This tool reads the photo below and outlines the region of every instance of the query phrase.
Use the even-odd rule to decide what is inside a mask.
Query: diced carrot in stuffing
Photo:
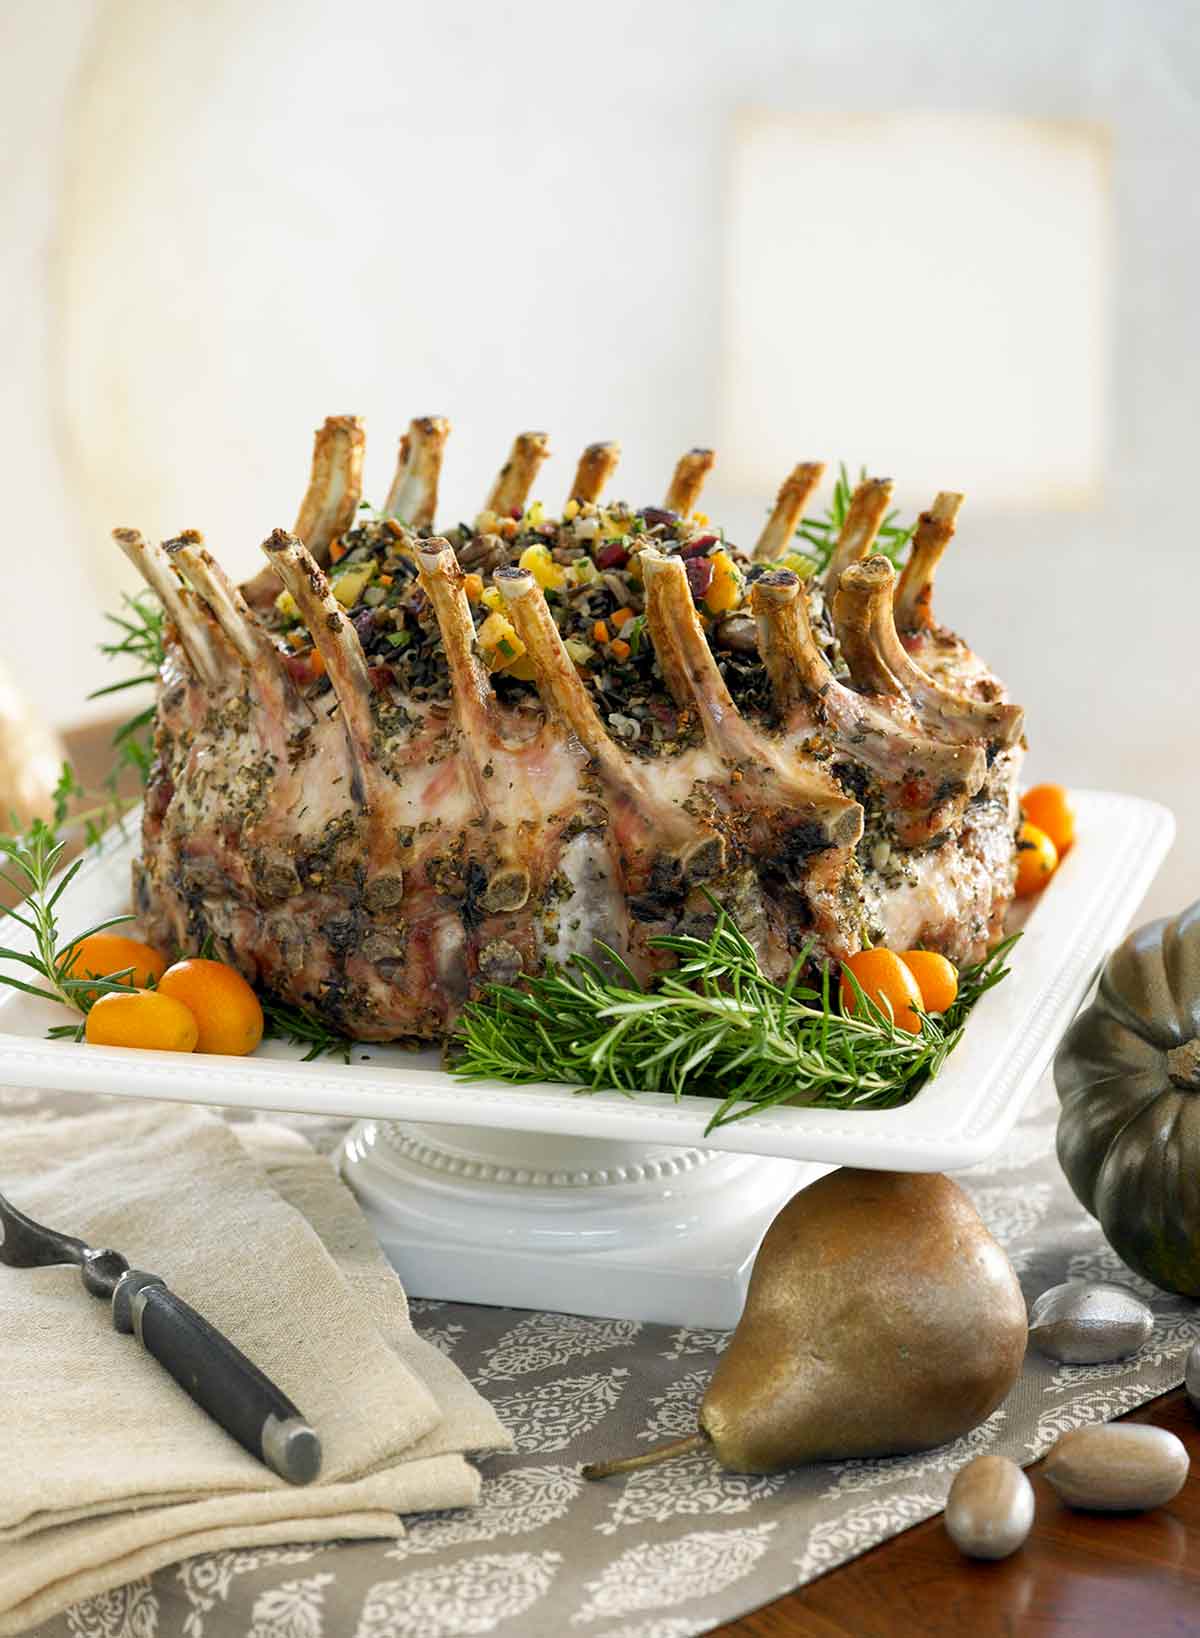
[[[622,607],[614,612],[610,618],[611,624],[615,629],[620,630],[630,620],[634,618],[634,611],[628,607]]]
[[[330,550],[330,559],[331,563],[336,563],[342,559],[346,554],[346,549],[340,539],[336,539],[331,543]]]
[[[595,642],[600,643],[606,643],[609,639],[609,632],[608,627],[604,620],[599,620],[594,623],[592,634]]]
[[[465,593],[469,601],[478,602],[483,595],[484,585],[481,575],[474,573],[468,573],[464,578],[463,584]]]
[[[626,660],[631,652],[630,644],[622,639],[616,638],[609,645],[609,651],[615,659],[622,661]]]

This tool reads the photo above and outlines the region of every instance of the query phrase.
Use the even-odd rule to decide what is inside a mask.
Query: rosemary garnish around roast
[[[326,1056],[339,1056],[348,1064],[351,1060],[350,1053],[356,1043],[331,1029],[313,1014],[296,1005],[282,1003],[264,994],[260,996],[264,1018],[264,1038],[282,1040],[294,1046],[306,1048],[300,1061],[311,1062]]]
[[[100,995],[127,990],[132,969],[103,978],[72,975],[76,952],[84,937],[133,920],[130,915],[113,916],[82,931],[61,947],[56,911],[60,900],[84,861],[78,858],[55,883],[67,844],[59,836],[56,828],[38,819],[24,836],[0,836],[0,851],[10,868],[0,871],[0,879],[24,901],[6,913],[32,933],[35,943],[33,952],[24,952],[0,945],[0,960],[15,962],[38,981],[33,982],[0,972],[0,983],[40,999],[62,1002],[84,1017]],[[83,1023],[52,1027],[47,1034],[52,1038],[83,1039]]]
[[[858,1003],[853,1014],[839,1012],[833,995],[839,977],[826,967],[815,980],[805,976],[809,952],[802,952],[783,984],[764,976],[753,948],[728,914],[720,909],[708,940],[690,936],[655,938],[652,944],[675,955],[679,964],[643,987],[614,951],[604,950],[613,976],[583,956],[526,979],[522,988],[497,984],[465,1007],[452,1048],[451,1068],[462,1079],[500,1079],[516,1083],[565,1081],[585,1091],[686,1093],[720,1099],[706,1132],[776,1104],[872,1109],[904,1105],[940,1068],[961,1037],[967,1018],[979,998],[1007,974],[1006,958],[1019,934],[1003,941],[985,960],[960,972],[957,998],[942,1017],[923,1015],[919,1036],[904,1030],[850,978]]]

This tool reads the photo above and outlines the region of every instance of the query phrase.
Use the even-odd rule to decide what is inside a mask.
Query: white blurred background
[[[367,496],[382,496],[409,416],[443,412],[455,423],[444,481],[445,515],[473,514],[516,429],[544,426],[557,451],[538,487],[558,501],[580,445],[600,436],[624,441],[621,492],[637,504],[659,497],[676,454],[697,442],[719,450],[706,510],[747,534],[793,461],[820,457],[893,475],[907,512],[945,486],[969,497],[939,583],[941,612],[1004,676],[1028,712],[1032,777],[1138,790],[1176,808],[1182,837],[1150,900],[1153,911],[1176,908],[1200,892],[1200,776],[1196,766],[1200,576],[1190,483],[1200,406],[1200,189],[1200,14],[1190,0],[1007,0],[1001,4],[914,0],[690,0],[420,5],[403,0],[9,0],[0,10],[0,430],[11,502],[0,631],[9,670],[60,725],[105,708],[84,695],[108,678],[94,648],[128,578],[108,534],[120,522],[160,535],[198,526],[231,569],[250,571],[265,533],[293,520],[306,475],[312,430],[327,413],[362,413],[369,431]]]

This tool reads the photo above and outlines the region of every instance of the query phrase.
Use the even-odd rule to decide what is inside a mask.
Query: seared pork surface
[[[679,461],[662,506],[634,508],[601,500],[620,456],[615,443],[588,446],[558,518],[529,498],[549,441],[539,432],[519,436],[476,521],[434,533],[438,480],[449,424],[432,416],[411,423],[383,512],[360,507],[363,429],[351,416],[323,426],[295,532],[276,530],[264,543],[268,568],[239,591],[192,530],[158,546],[125,529],[115,536],[161,599],[168,618],[154,763],[135,874],[135,904],[153,941],[192,954],[206,944],[260,986],[358,1039],[442,1038],[478,986],[607,946],[644,977],[666,962],[653,937],[711,926],[713,898],[733,912],[769,972],[781,975],[806,948],[814,961],[844,958],[869,941],[977,960],[998,934],[1012,891],[1023,717],[985,666],[932,616],[932,574],[953,531],[959,496],[941,495],[919,523],[902,576],[873,548],[891,496],[884,479],[859,485],[823,576],[812,575],[793,534],[823,469],[805,462],[789,476],[753,552],[742,552],[696,511],[713,452],[693,449]]]

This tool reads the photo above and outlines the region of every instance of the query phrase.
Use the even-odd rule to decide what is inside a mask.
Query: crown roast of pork
[[[872,551],[892,486],[874,478],[859,484],[826,572],[804,580],[788,562],[794,531],[823,468],[806,462],[789,475],[752,555],[724,541],[695,510],[713,453],[694,449],[680,459],[663,504],[635,510],[598,500],[620,454],[609,442],[585,449],[560,520],[527,501],[549,440],[521,434],[474,525],[434,533],[438,477],[449,427],[440,417],[412,421],[382,513],[359,509],[364,433],[356,417],[334,417],[316,435],[312,477],[293,533],[278,529],[262,543],[268,566],[239,591],[192,530],[158,546],[123,528],[114,537],[159,597],[168,618],[158,706],[157,756],[147,794],[134,903],[154,941],[195,953],[205,941],[255,983],[358,1039],[442,1038],[473,991],[606,943],[643,976],[667,962],[654,936],[711,927],[711,896],[732,911],[770,974],[783,974],[806,945],[817,959],[847,957],[867,939],[901,949],[921,944],[963,963],[981,957],[1012,895],[1022,714],[979,660],[931,615],[931,585],[962,497],[943,493],[920,519],[903,573]]]

